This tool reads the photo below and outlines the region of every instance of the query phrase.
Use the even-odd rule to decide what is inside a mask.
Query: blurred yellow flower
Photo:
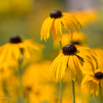
[[[27,67],[25,71],[22,76],[22,82],[24,90],[24,95],[25,93],[26,98],[28,98],[30,103],[37,103],[47,101],[49,102],[53,100],[51,99],[54,99],[56,90],[55,86],[51,80],[50,77],[48,68],[50,67],[51,61],[47,60],[47,61],[40,62],[38,63],[34,63]]]
[[[39,48],[43,46],[33,41],[28,39],[29,40],[23,40],[23,42],[19,36],[12,36],[10,40],[10,43],[4,44],[4,45],[0,47],[0,58],[1,56],[0,61],[0,66],[1,64],[4,65],[5,63],[5,66],[10,65],[14,65],[14,62],[16,65],[17,61],[18,60],[22,57],[25,56],[26,58],[30,58],[30,53],[34,50],[41,51],[41,48]]]
[[[40,83],[44,84],[47,83],[52,82],[50,77],[48,68],[49,68],[52,62],[48,60],[46,61],[45,61],[37,63],[33,63],[29,66],[27,67],[23,75],[23,84],[27,85],[25,84],[29,85],[28,84],[32,85],[32,83],[36,83],[34,84],[38,83],[42,84]],[[33,78],[35,78],[35,82],[34,79]],[[46,76],[45,74],[46,72]],[[28,80],[27,78],[28,76]]]
[[[97,57],[99,69],[103,70],[103,49],[101,48],[94,48],[93,50],[97,55]]]
[[[68,13],[62,13],[61,11],[55,10],[50,13],[50,17],[49,17],[44,21],[42,25],[41,31],[40,35],[41,33],[41,41],[43,38],[46,42],[46,39],[48,39],[50,35],[50,31],[51,31],[54,42],[57,38],[58,36],[59,40],[61,40],[62,34],[62,27],[68,29],[69,29],[70,33],[73,34],[73,30],[72,27],[75,27],[77,31],[79,31],[78,28],[78,24],[81,28],[81,25],[76,18],[72,15]]]
[[[76,73],[80,81],[82,78],[82,67],[80,66],[83,66],[83,62],[85,62],[84,60],[88,61],[92,66],[94,70],[95,67],[93,66],[97,64],[96,57],[96,56],[92,50],[87,47],[81,46],[77,46],[77,47],[72,44],[71,44],[69,45],[68,45],[62,48],[64,49],[60,51],[58,56],[56,58],[51,65],[50,70],[51,77],[56,81],[60,80],[58,79],[63,79],[65,74],[65,69],[68,67],[69,68],[71,72],[71,76],[74,81],[75,79]],[[94,59],[95,63],[93,61]]]
[[[25,86],[24,89],[25,96],[26,96],[28,100],[29,98],[29,102],[32,103],[40,103],[43,102],[41,103],[46,102],[50,102],[52,98],[53,100],[54,96],[54,93],[53,95],[54,90],[55,90],[53,86],[49,84],[41,85],[43,84],[32,84],[31,88],[30,86]]]
[[[103,59],[103,49],[99,48],[95,48],[91,49],[96,53],[96,58],[98,62],[98,65],[99,69],[103,70],[103,61],[102,63]],[[87,62],[85,60],[85,63],[83,67],[82,68],[82,69],[84,73],[87,72],[92,72],[93,71],[91,65]],[[95,67],[95,69],[96,69],[96,68]]]
[[[100,82],[100,85],[103,89],[103,71],[99,70],[101,69],[97,69],[96,68],[95,73],[91,72],[87,72],[85,73],[86,75],[83,79],[82,84],[82,88],[87,87],[88,90],[91,96],[94,94],[97,98],[98,94],[98,90],[99,84]]]
[[[0,69],[0,87],[1,85],[0,90],[0,101],[4,100],[4,99],[10,102],[11,103],[16,101],[17,99],[17,95],[19,95],[20,89],[18,88],[19,84],[18,79],[15,74],[13,70],[14,69],[8,68],[4,68]],[[1,102],[4,103],[6,102]]]
[[[96,21],[97,19],[98,14],[97,13],[95,10],[91,9],[87,9],[83,10],[77,11],[72,11],[72,12],[80,23],[81,23],[82,27],[84,24],[91,22],[89,21]]]
[[[61,39],[61,41],[62,47],[66,46],[66,45],[74,43],[72,44],[78,44],[82,45],[86,44],[87,40],[86,35],[84,33],[80,32],[79,33],[77,32],[73,32],[73,38],[71,39],[70,35],[71,37],[70,33],[64,33]],[[56,49],[58,49],[60,44],[59,45],[59,41],[57,39],[54,43],[53,41],[53,47]]]

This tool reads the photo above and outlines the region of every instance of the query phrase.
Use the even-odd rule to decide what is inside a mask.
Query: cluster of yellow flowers
[[[49,38],[51,33],[53,40],[53,45],[54,49],[59,49],[59,51],[58,56],[53,60],[55,61],[48,60],[36,63],[32,62],[32,54],[34,59],[35,58],[39,58],[40,55],[41,57],[41,52],[44,47],[44,45],[39,44],[30,39],[26,40],[22,40],[19,36],[15,35],[10,38],[10,42],[5,44],[0,47],[0,76],[1,74],[0,81],[0,94],[0,103],[63,103],[88,103],[89,100],[88,93],[87,93],[89,90],[90,95],[100,96],[100,103],[102,103],[103,78],[103,68],[102,64],[103,56],[103,50],[97,48],[93,49],[89,47],[86,43],[87,39],[84,33],[79,31],[79,26],[81,29],[83,25],[85,20],[81,23],[82,21],[78,19],[78,17],[66,12],[67,13],[63,13],[59,10],[55,10],[51,12],[49,17],[44,21],[42,25],[40,34],[41,36],[41,41],[43,38],[46,42],[48,38]],[[94,20],[94,16],[90,18],[90,13],[87,18],[86,21],[87,22],[93,18]],[[37,53],[33,55],[34,51],[34,50],[40,53],[37,57]],[[70,84],[72,80],[72,91],[70,86]],[[26,59],[28,59],[30,63],[28,65]],[[74,29],[76,29],[76,32],[74,32]],[[87,92],[85,89],[83,88],[87,88]],[[67,32],[66,30],[68,30],[68,34]],[[99,93],[98,89],[100,89]],[[80,12],[79,15],[80,17]],[[81,14],[84,15],[86,14]],[[70,93],[67,92],[69,91]],[[81,90],[81,95],[80,93]]]
[[[46,42],[46,39],[48,39],[50,35],[50,30],[54,41],[55,43],[56,39],[60,44],[60,51],[58,55],[53,62],[50,67],[50,74],[54,81],[55,80],[56,82],[60,81],[60,103],[62,103],[62,79],[63,81],[65,74],[67,68],[68,70],[69,68],[72,81],[72,89],[73,99],[73,103],[75,103],[75,91],[74,82],[76,79],[77,76],[80,82],[82,81],[82,87],[86,87],[85,86],[89,87],[89,89],[90,95],[95,94],[96,97],[98,94],[98,86],[100,89],[100,103],[102,103],[102,92],[101,87],[103,90],[103,73],[101,69],[99,68],[98,61],[96,55],[96,53],[91,49],[88,46],[84,45],[81,44],[82,40],[75,40],[73,36],[73,30],[72,28],[75,27],[78,32],[78,24],[81,28],[81,25],[77,19],[72,15],[68,13],[62,13],[62,12],[58,10],[55,10],[50,13],[50,17],[47,18],[44,22],[42,26],[41,33],[41,39],[43,38]],[[62,36],[63,32],[62,33],[62,28],[64,29],[68,29],[71,35],[71,37],[69,36],[64,36],[67,38],[63,40]],[[75,35],[82,34],[80,33],[74,33]],[[83,77],[83,72],[85,75],[84,79]],[[88,69],[91,69],[90,72],[88,72]],[[66,44],[70,41],[72,41],[68,44]],[[86,66],[88,67],[86,68],[85,68]],[[88,68],[89,65],[90,68]],[[63,44],[63,48],[62,46]],[[56,43],[55,44],[56,46]],[[84,68],[86,69],[83,69]]]

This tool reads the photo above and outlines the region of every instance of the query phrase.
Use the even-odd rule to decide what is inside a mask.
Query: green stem
[[[60,95],[59,93],[60,99],[60,103],[62,103],[62,92],[63,84],[63,80],[61,78],[60,83]],[[59,51],[63,50],[62,49],[61,40],[60,43]]]
[[[60,45],[59,50],[60,52],[62,50],[62,46],[61,41],[59,41]]]
[[[100,84],[99,82],[99,86],[100,98],[100,103],[102,103],[102,93]]]
[[[20,86],[21,94],[20,99],[20,103],[24,103],[24,96],[22,84],[22,77],[21,79],[22,71],[22,66],[21,68],[22,64],[22,59],[23,61],[22,57],[19,61],[18,74]]]
[[[73,102],[71,103],[75,103],[75,85],[73,79],[72,82],[72,98]]]

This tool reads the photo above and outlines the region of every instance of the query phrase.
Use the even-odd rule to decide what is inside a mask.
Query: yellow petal
[[[73,31],[71,26],[67,21],[67,19],[63,18],[62,19],[63,26],[64,24],[69,30],[72,35],[73,33]]]
[[[63,79],[65,74],[65,71],[67,68],[68,57],[69,58],[68,56],[64,56],[61,60],[62,61],[61,66],[61,79]]]
[[[68,17],[69,20],[69,18],[73,20],[82,28],[82,26],[79,22],[74,15],[72,15],[69,13],[61,13],[65,16]]]
[[[75,27],[78,32],[79,32],[79,28],[78,30],[77,22],[76,24],[72,19],[70,20],[69,21],[68,17],[65,17],[69,24],[70,24]]]
[[[76,57],[78,56],[74,56],[73,59],[74,64],[75,66],[75,70],[77,74],[79,80],[81,81],[82,79],[82,71],[80,67],[81,66],[80,62],[82,62]]]
[[[83,78],[83,79],[81,84],[83,89],[85,87],[88,85],[86,85],[88,81],[88,77],[89,79],[90,77],[91,76],[87,75]]]
[[[103,89],[103,77],[100,81],[100,85]]]
[[[63,58],[63,54],[62,53],[58,55],[52,63],[50,67],[50,74],[52,78],[56,81],[58,81],[59,77],[60,73],[59,75],[60,71],[60,68],[62,60],[61,59]]]
[[[98,95],[98,84],[94,83],[94,93],[97,98]]]
[[[57,39],[56,28],[55,30],[54,23],[56,21],[53,21],[51,28],[51,33],[54,41],[58,40]]]
[[[71,77],[74,81],[75,79],[75,77],[76,73],[74,63],[72,57],[73,56],[69,56],[68,65],[69,70],[70,68]]]
[[[41,34],[40,32],[41,36],[41,40],[43,38],[46,42],[46,38],[48,38],[50,34],[49,33],[52,23],[54,19],[53,19],[49,17],[48,17],[46,21],[44,21],[44,22],[41,29]]]
[[[60,19],[56,19],[55,22],[55,26],[56,34],[58,35],[59,39],[60,40],[61,40],[62,34],[61,23]]]
[[[89,92],[91,96],[93,95],[94,91],[94,84],[91,80],[90,85]]]

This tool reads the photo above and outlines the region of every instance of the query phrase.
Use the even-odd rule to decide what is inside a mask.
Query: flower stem
[[[62,46],[61,41],[59,41],[60,45],[59,50],[60,52],[62,50]]]
[[[73,102],[71,103],[75,103],[75,85],[73,79],[72,82],[72,100]]]
[[[102,95],[101,86],[99,82],[99,86],[100,98],[100,103],[102,103]]]
[[[60,99],[60,103],[62,103],[62,92],[63,84],[63,80],[61,78],[60,83],[60,93],[59,91],[60,95],[59,93]],[[62,49],[61,40],[60,43],[59,51],[63,50]]]
[[[22,84],[21,78],[22,79],[21,77],[22,73],[21,67],[22,65],[22,59],[23,61],[22,57],[19,61],[18,74],[20,86],[21,94],[20,99],[20,103],[24,103],[24,96]]]

